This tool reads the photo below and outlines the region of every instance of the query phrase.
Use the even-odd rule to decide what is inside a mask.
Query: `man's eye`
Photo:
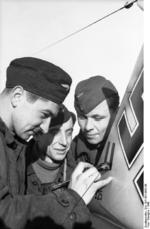
[[[49,114],[47,113],[42,113],[41,117],[42,115],[42,119],[43,117],[45,119],[49,117]]]
[[[72,136],[73,131],[69,131],[68,133],[67,131],[67,136]]]
[[[96,121],[99,121],[105,118],[103,117],[94,117],[95,122]]]

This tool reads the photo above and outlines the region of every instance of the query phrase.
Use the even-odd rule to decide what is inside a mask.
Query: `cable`
[[[125,8],[126,9],[128,9],[136,2],[138,1],[136,0],[128,2],[124,5],[124,6],[110,13],[95,21],[91,23],[86,26],[85,26],[80,29],[76,30],[76,31],[69,34],[60,39],[59,39],[56,41],[38,50],[38,51],[34,53],[32,54],[36,54],[45,50],[46,49],[50,48],[56,45],[69,38],[75,35],[88,28],[101,21],[114,14],[120,11]]]

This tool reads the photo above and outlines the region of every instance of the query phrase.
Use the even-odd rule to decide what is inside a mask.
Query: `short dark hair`
[[[73,125],[74,125],[76,121],[76,117],[74,113],[70,111],[69,111],[63,104],[60,108],[59,112],[56,117],[52,118],[49,128],[50,128],[57,125],[61,125],[66,122],[71,118],[73,123]]]
[[[29,103],[33,103],[37,101],[37,100],[41,97],[30,92],[26,91],[26,96],[27,100]]]
[[[27,100],[29,103],[33,103],[37,101],[39,99],[46,102],[49,101],[48,99],[41,97],[35,94],[25,90],[26,92],[26,96]]]

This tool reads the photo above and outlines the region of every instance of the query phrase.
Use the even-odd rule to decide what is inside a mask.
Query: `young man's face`
[[[24,140],[27,140],[36,133],[37,129],[41,128],[45,134],[48,130],[48,129],[51,119],[51,117],[57,115],[59,108],[59,106],[55,103],[51,101],[48,101],[40,99],[37,100],[33,103],[29,103],[31,102],[27,101],[26,95],[22,95],[18,100],[16,98],[14,105],[15,109],[13,110],[12,121],[13,125],[12,129],[18,136]]]
[[[65,158],[67,153],[70,148],[71,142],[72,140],[73,124],[72,118],[70,118],[67,122],[63,123],[60,127],[60,125],[54,127],[50,129],[50,133],[52,138],[52,142],[51,143],[47,148],[46,156],[51,160],[54,161],[61,161]]]
[[[78,116],[78,122],[81,130],[87,141],[91,144],[96,144],[100,143],[103,139],[111,117],[110,111],[106,100],[105,100],[102,102],[91,111],[87,114],[83,116]]]

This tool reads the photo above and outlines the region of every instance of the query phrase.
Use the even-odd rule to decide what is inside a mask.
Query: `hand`
[[[109,183],[111,182],[112,178],[110,177],[104,180],[100,180],[101,176],[101,175],[96,168],[92,165],[88,163],[82,162],[80,162],[77,166],[72,174],[71,179],[69,186],[69,188],[77,192],[82,198],[86,204],[89,204],[90,202],[97,190],[103,187]],[[85,170],[86,168],[86,172]]]

